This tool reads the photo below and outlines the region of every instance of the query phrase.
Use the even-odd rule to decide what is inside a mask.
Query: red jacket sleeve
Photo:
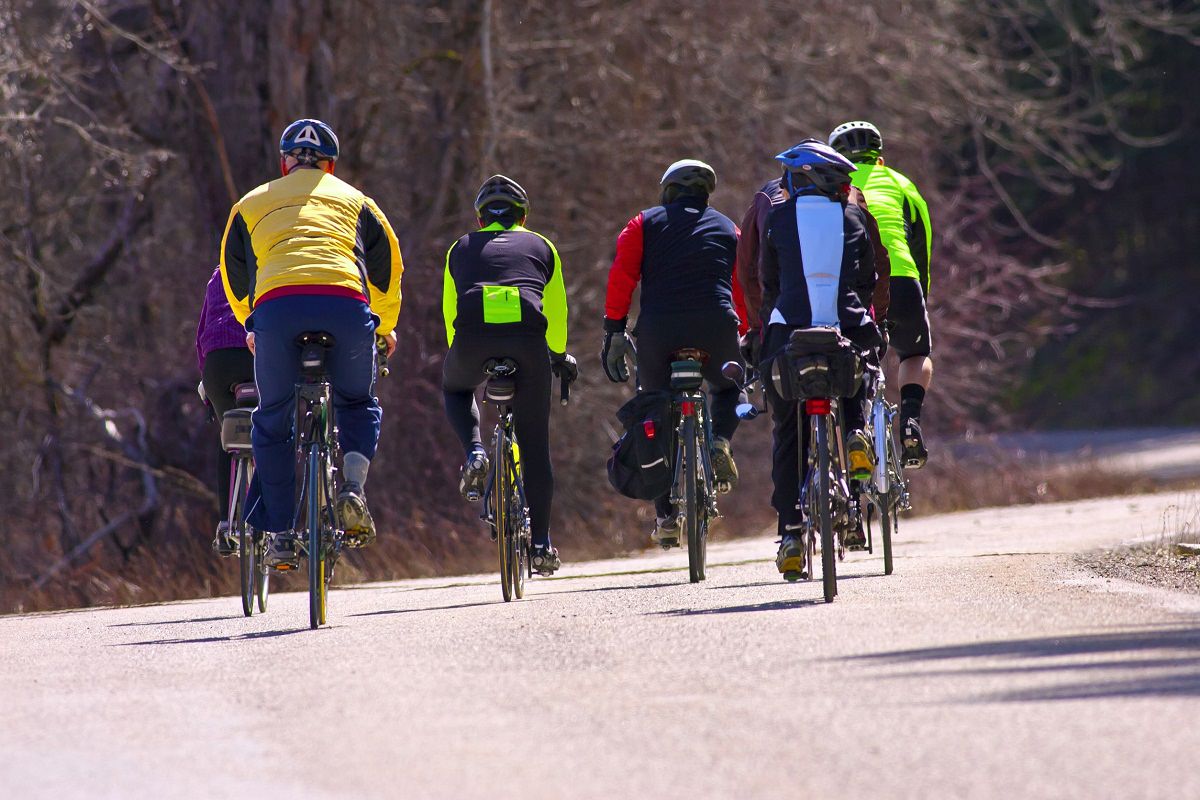
[[[771,208],[770,198],[760,191],[755,196],[743,219],[738,245],[735,272],[743,297],[743,306],[750,325],[756,329],[762,325],[759,316],[763,295],[760,279],[761,246],[766,217]]]
[[[605,303],[605,315],[607,319],[618,320],[628,317],[633,294],[640,280],[643,254],[643,240],[642,217],[640,212],[625,227],[617,239],[616,254],[610,270]]]
[[[738,262],[736,256],[732,271],[732,292],[734,305],[739,321],[738,331],[739,335],[745,335],[750,328],[744,294],[738,277]],[[741,231],[734,226],[739,238],[738,250],[740,254]]]

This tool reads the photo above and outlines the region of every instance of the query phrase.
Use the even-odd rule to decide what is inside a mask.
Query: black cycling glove
[[[605,318],[604,322],[605,336],[603,347],[600,356],[606,377],[613,382],[625,382],[629,380],[630,372],[626,356],[632,357],[636,361],[636,352],[632,340],[626,332],[626,319],[614,320]]]

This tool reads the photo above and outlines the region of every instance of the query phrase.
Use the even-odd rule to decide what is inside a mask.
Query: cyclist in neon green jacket
[[[493,358],[510,358],[518,364],[512,419],[520,446],[530,518],[533,549],[531,564],[542,575],[552,574],[561,563],[550,541],[549,526],[554,483],[549,444],[551,374],[571,383],[578,374],[575,358],[567,354],[567,302],[559,254],[549,239],[524,227],[530,198],[519,184],[501,174],[486,180],[474,201],[480,229],[457,239],[447,252],[442,305],[450,348],[443,366],[443,393],[447,418],[467,453],[459,489],[472,502],[481,498],[489,467],[482,441],[475,391],[485,378],[484,365]]]
[[[852,185],[862,191],[876,221],[890,261],[889,345],[900,357],[899,378],[901,399],[900,420],[904,459],[908,467],[919,468],[927,462],[928,454],[920,426],[921,407],[932,378],[931,343],[927,302],[929,294],[932,233],[927,205],[914,184],[905,176],[884,164],[882,135],[873,124],[862,120],[841,124],[831,132],[828,143],[858,166],[852,174]]]

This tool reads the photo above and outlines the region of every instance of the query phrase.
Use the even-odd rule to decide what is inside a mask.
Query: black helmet
[[[717,184],[716,174],[712,167],[701,161],[693,159],[684,159],[671,164],[664,173],[660,181],[662,189],[662,203],[669,203],[681,194],[699,194],[707,197],[713,193]]]
[[[837,126],[829,135],[828,144],[840,153],[853,161],[860,162],[873,161],[879,157],[883,148],[882,136],[877,127],[867,121],[850,121]]]
[[[830,197],[840,197],[850,182],[850,173],[856,170],[855,165],[828,145],[811,137],[775,157],[784,167],[784,185],[792,195],[808,193],[814,190]]]
[[[517,209],[519,219],[524,219],[528,214],[530,203],[526,191],[515,181],[503,175],[497,174],[489,178],[481,185],[474,203],[474,209],[481,220],[484,216],[484,210],[490,206],[496,205],[496,210],[512,208]]]
[[[332,128],[321,120],[306,118],[294,121],[286,127],[280,139],[279,148],[281,156],[291,155],[307,165],[320,160],[336,161],[341,153],[338,139]]]

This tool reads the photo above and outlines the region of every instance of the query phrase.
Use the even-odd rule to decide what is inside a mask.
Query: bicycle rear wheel
[[[829,434],[829,416],[817,416],[816,421],[816,433],[814,445],[817,449],[818,488],[817,497],[818,522],[821,536],[823,590],[825,602],[832,602],[837,594],[836,575],[836,565],[837,555],[835,551],[832,519],[831,502]]]
[[[529,557],[528,543],[528,531],[529,525],[526,511],[521,500],[521,494],[517,486],[521,484],[521,468],[519,463],[515,465],[510,494],[510,511],[508,515],[512,529],[510,536],[511,545],[509,561],[511,572],[512,593],[518,599],[523,598],[525,578],[528,568]]]
[[[268,544],[268,538],[260,531],[253,531],[253,545],[256,556],[256,594],[258,609],[260,613],[266,612],[269,593],[269,582],[271,570],[266,559]]]
[[[244,519],[247,475],[246,458],[236,457],[233,462],[232,471],[229,524],[232,531],[237,533],[239,547],[239,578],[243,615],[249,617],[254,613],[254,578],[257,569],[256,554],[250,533]]]
[[[321,503],[325,493],[323,483],[324,472],[319,445],[310,445],[306,477],[308,496],[307,519],[307,533],[309,593],[309,608],[310,628],[315,629],[326,622],[327,585],[326,556],[323,538],[323,525],[321,509]]]
[[[510,491],[509,468],[507,461],[506,437],[502,428],[497,431],[494,452],[492,498],[494,510],[493,517],[497,538],[500,578],[503,600],[508,603],[513,597],[513,569],[511,557],[511,548],[512,534],[510,520]]]
[[[684,522],[688,544],[689,576],[693,584],[705,579],[705,553],[704,516],[701,506],[698,482],[698,434],[696,417],[688,415],[684,420],[682,434],[684,441],[684,463],[682,471],[684,479],[684,497],[685,507]]]

